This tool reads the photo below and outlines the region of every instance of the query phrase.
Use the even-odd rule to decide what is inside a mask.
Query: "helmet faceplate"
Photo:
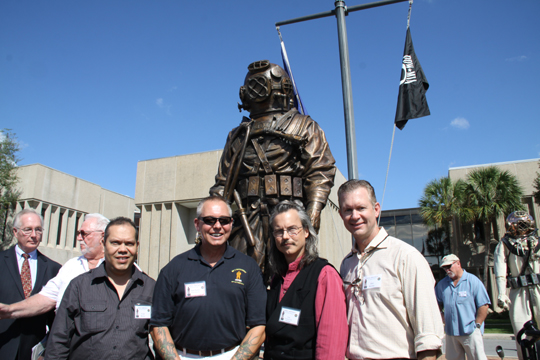
[[[513,237],[519,237],[527,235],[535,230],[535,222],[531,216],[527,212],[523,211],[515,211],[508,216],[506,220],[506,228],[508,233]]]
[[[240,98],[242,102],[239,108],[244,109],[250,112],[252,116],[268,112],[281,111],[279,110],[287,111],[292,107],[293,95],[293,88],[292,83],[288,75],[280,66],[271,63],[267,60],[261,60],[250,64],[248,67],[249,72],[246,76],[244,84],[240,89]]]

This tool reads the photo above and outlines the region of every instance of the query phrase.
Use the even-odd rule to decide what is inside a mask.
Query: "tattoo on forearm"
[[[253,349],[250,347],[254,346],[256,347],[255,350],[256,352],[258,349],[258,340],[259,336],[249,335],[240,345],[232,360],[242,360],[253,359],[255,353]]]
[[[159,353],[163,360],[173,360],[177,358],[176,350],[174,344],[168,341],[166,332],[163,328],[154,328],[154,336],[155,334],[154,342],[156,349]]]

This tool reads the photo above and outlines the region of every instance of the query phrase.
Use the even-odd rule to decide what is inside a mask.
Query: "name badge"
[[[301,310],[292,308],[284,307],[283,306],[280,314],[279,321],[280,322],[296,326],[298,326]]]
[[[150,319],[151,317],[151,305],[146,305],[136,304],[134,307],[134,317],[137,319]]]
[[[185,296],[186,298],[199,297],[206,296],[206,282],[204,281],[201,281],[197,282],[185,283]]]
[[[459,293],[458,291],[458,296],[461,297],[465,297],[467,296],[467,292],[465,291],[460,291]]]
[[[382,275],[378,275],[364,276],[362,289],[364,290],[376,288],[380,288],[381,287],[381,283]]]

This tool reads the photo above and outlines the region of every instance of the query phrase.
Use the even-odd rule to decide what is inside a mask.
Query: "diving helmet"
[[[516,238],[522,236],[527,235],[535,230],[535,222],[531,216],[527,212],[523,211],[515,211],[508,216],[506,220],[506,227],[507,231],[511,236]]]
[[[245,109],[250,112],[251,116],[278,111],[289,111],[293,106],[293,85],[287,73],[281,67],[266,60],[262,60],[251,63],[248,67],[248,74],[246,75],[244,85],[240,87],[240,98],[243,104],[238,104],[239,110]]]

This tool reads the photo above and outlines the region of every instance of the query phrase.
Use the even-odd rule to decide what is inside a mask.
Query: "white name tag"
[[[465,291],[460,291],[459,293],[458,291],[458,296],[461,297],[465,297],[467,296],[467,292]]]
[[[301,310],[295,309],[294,308],[282,307],[281,314],[280,312],[279,322],[280,322],[296,326],[298,326]]]
[[[381,287],[381,283],[382,275],[372,275],[370,276],[365,276],[363,279],[363,285],[362,289],[364,290],[376,288],[380,288]]]
[[[151,315],[151,305],[146,305],[136,304],[134,307],[134,317],[137,319],[150,319]]]
[[[201,282],[197,282],[185,283],[185,296],[186,298],[197,297],[206,296],[206,285],[205,281],[199,281]]]

